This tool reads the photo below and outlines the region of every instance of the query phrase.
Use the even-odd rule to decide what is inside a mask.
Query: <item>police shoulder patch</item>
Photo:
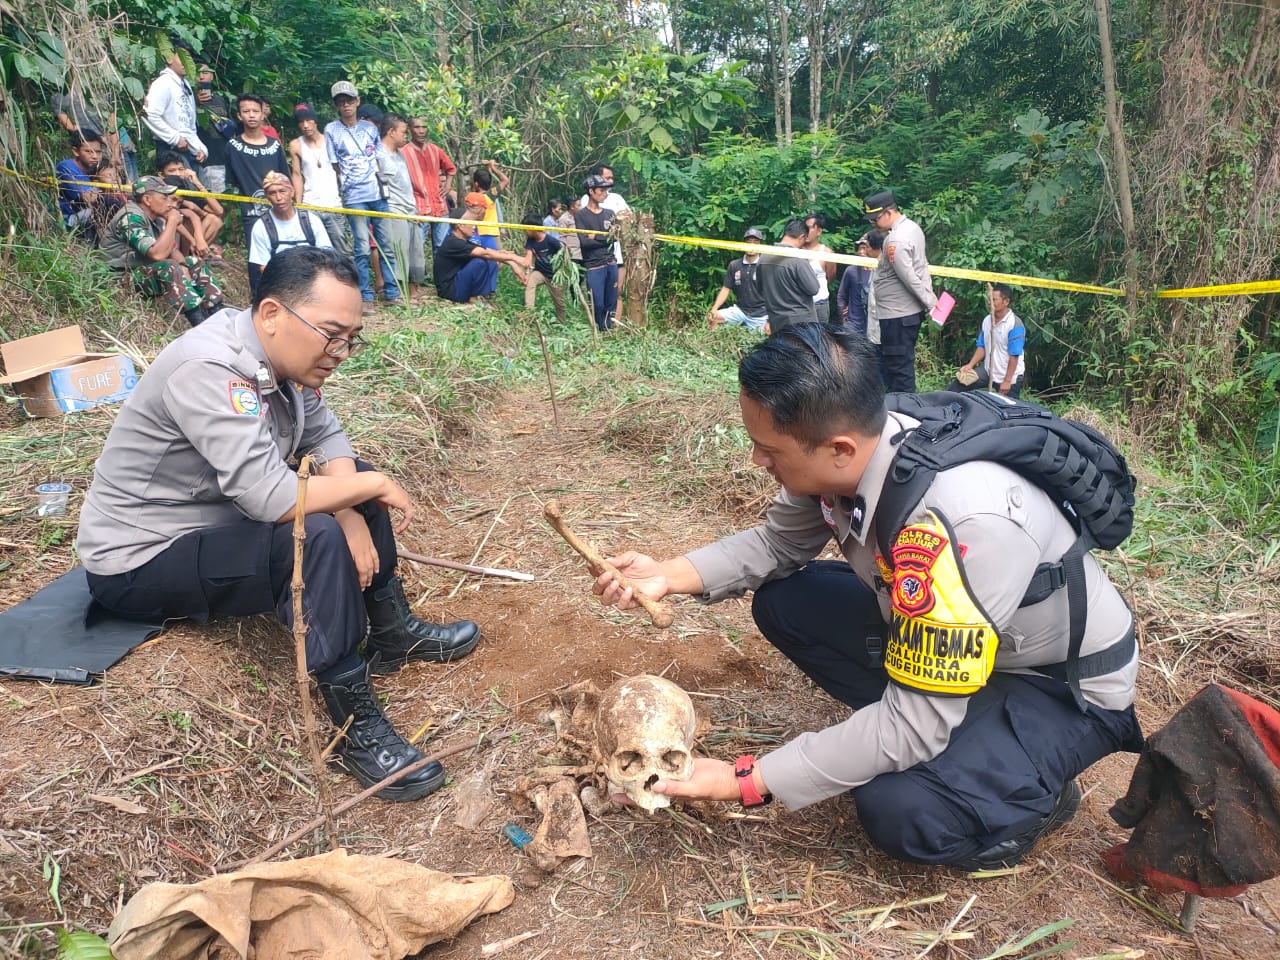
[[[890,598],[892,606],[892,622],[885,652],[885,666],[891,680],[908,688],[935,695],[968,696],[983,688],[992,671],[998,644],[997,631],[971,590],[962,566],[962,552],[944,516],[929,510],[924,520],[901,529],[890,552]]]
[[[230,407],[233,413],[248,416],[260,416],[261,406],[256,385],[247,380],[234,379],[228,381],[228,392]]]

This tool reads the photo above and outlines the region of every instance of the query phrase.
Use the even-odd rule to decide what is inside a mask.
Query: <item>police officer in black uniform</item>
[[[421,758],[387,720],[369,683],[369,673],[388,673],[415,659],[442,663],[464,656],[478,644],[479,628],[468,620],[440,626],[414,617],[396,573],[395,534],[406,528],[415,510],[404,488],[357,458],[319,389],[340,362],[363,348],[359,281],[351,261],[330,249],[305,246],[281,252],[264,268],[252,309],[223,311],[174,341],[159,354],[128,399],[109,433],[81,514],[78,546],[95,599],[117,615],[156,619],[251,615],[276,610],[282,622],[292,626],[293,521],[298,479],[290,464],[311,452],[320,463],[308,486],[304,570],[307,661],[336,725],[353,720],[337,753],[341,765],[367,787]],[[444,770],[435,762],[379,792],[387,800],[412,800],[429,794],[444,783]]]

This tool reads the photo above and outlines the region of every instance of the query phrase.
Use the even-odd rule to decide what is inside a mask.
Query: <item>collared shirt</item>
[[[176,339],[161,351],[127,399],[104,444],[82,509],[77,544],[83,565],[92,573],[109,576],[132,570],[156,556],[176,538],[199,529],[243,519],[274,523],[296,503],[297,479],[287,460],[312,451],[322,461],[355,457],[350,444],[317,390],[276,379],[255,329],[251,310],[227,309]]]
[[[164,143],[175,147],[180,140],[187,139],[191,151],[207,153],[207,148],[197,133],[196,99],[189,83],[170,68],[166,67],[152,83],[144,100],[145,122],[157,139]]]
[[[1001,320],[994,323],[990,314],[984,317],[976,345],[985,351],[984,363],[989,373],[991,382],[997,386],[1003,382],[1012,358],[1016,365],[1013,382],[1023,379],[1025,368],[1024,350],[1025,342],[1025,326],[1010,308]]]
[[[927,509],[944,514],[954,528],[971,588],[999,634],[995,670],[1024,673],[1067,660],[1069,621],[1065,588],[1034,605],[1019,607],[1038,564],[1056,562],[1076,540],[1072,525],[1040,488],[999,464],[975,461],[940,473],[917,508],[912,523]],[[771,504],[764,524],[687,554],[703,581],[705,603],[736,596],[765,582],[790,575],[821,553],[833,538],[860,581],[876,592],[886,623],[891,611],[889,587],[881,575],[888,562],[879,555],[874,518],[900,436],[918,422],[891,412],[854,497],[793,497],[783,489]],[[760,760],[762,774],[771,791],[791,810],[864,784],[882,773],[902,770],[941,754],[966,713],[970,698],[933,696],[890,683],[881,699],[832,727],[803,734]],[[1084,558],[1088,610],[1082,650],[1084,656],[1108,647],[1132,630],[1132,616],[1122,597],[1090,554]],[[1128,665],[1110,674],[1080,681],[1085,699],[1105,709],[1122,709],[1134,702],[1137,651]]]
[[[454,176],[457,167],[444,151],[436,144],[428,142],[420,147],[412,142],[403,147],[408,162],[413,183],[415,200],[419,215],[446,216],[449,209],[440,192],[440,175]]]
[[[380,196],[376,176],[376,157],[382,148],[378,128],[368,120],[358,120],[354,126],[348,127],[339,119],[327,124],[324,131],[327,156],[330,163],[338,166],[342,199],[348,203],[361,203],[377,201]]]
[[[938,299],[933,292],[924,235],[920,227],[908,217],[901,217],[886,236],[874,277],[880,320],[903,317],[931,310]]]

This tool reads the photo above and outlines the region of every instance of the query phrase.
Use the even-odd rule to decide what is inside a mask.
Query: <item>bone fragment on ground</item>
[[[669,797],[653,792],[652,787],[658,780],[687,780],[693,771],[692,749],[697,721],[692,701],[685,691],[669,680],[648,674],[620,680],[602,694],[596,716],[597,743],[611,789],[624,793],[641,808],[649,812],[670,805]]]

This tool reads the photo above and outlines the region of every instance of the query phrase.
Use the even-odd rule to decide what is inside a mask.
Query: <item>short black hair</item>
[[[96,131],[92,129],[81,129],[68,132],[70,145],[73,149],[78,149],[86,143],[96,142],[102,144],[103,140],[102,136]]]
[[[399,123],[408,123],[407,119],[403,116],[392,112],[389,112],[384,115],[379,127],[380,135],[384,137]]]
[[[479,167],[472,173],[472,182],[482,190],[487,191],[491,189],[492,185],[492,176],[489,170],[485,167]]]
[[[360,280],[353,260],[334,249],[301,245],[285,249],[273,255],[262,270],[253,303],[255,309],[268,297],[291,305],[309,302],[312,288],[320,276],[331,276],[344,285],[359,289]]]
[[[875,348],[860,334],[826,323],[791,324],[754,347],[739,363],[739,380],[742,393],[769,412],[775,429],[794,438],[811,452],[840,430],[849,429],[863,436],[879,436],[885,422],[884,389]]]
[[[992,290],[1003,295],[1008,302],[1012,303],[1013,299],[1013,291],[1007,284],[1000,282],[992,283]]]
[[[542,217],[535,212],[529,211],[522,220],[522,225],[536,227],[540,229],[545,227]]]
[[[783,232],[783,236],[787,237],[798,238],[807,235],[808,229],[803,219],[791,219],[785,226]]]
[[[264,98],[255,93],[243,93],[236,97],[236,106],[238,111],[244,102],[251,102],[255,103],[261,107],[264,105]]]
[[[885,236],[884,232],[877,229],[871,229],[866,235],[866,241],[869,247],[874,250],[879,250],[883,249]]]
[[[606,169],[612,171],[614,168],[609,162],[600,162],[593,165],[589,171],[590,175],[602,176]]]
[[[159,173],[168,165],[176,162],[181,165],[185,166],[182,156],[178,152],[171,150],[159,150],[156,155],[155,166],[156,172]]]
[[[820,213],[814,212],[804,218],[805,222],[812,220],[817,227],[825,230],[825,217]]]

